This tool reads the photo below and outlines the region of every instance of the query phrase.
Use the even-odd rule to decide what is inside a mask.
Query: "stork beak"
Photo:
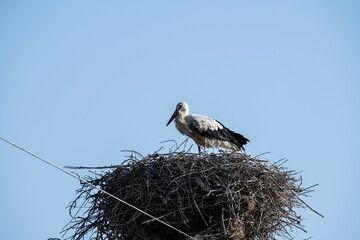
[[[179,113],[178,109],[177,111],[176,109],[168,122],[166,126],[168,126],[176,117]]]

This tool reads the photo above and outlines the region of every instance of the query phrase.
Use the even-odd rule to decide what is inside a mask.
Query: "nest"
[[[305,208],[309,206],[300,198],[308,195],[312,188],[302,188],[300,175],[283,167],[284,160],[273,164],[269,162],[240,153],[195,154],[183,152],[173,152],[165,154],[154,154],[143,157],[138,154],[134,154],[123,164],[101,173],[85,177],[88,182],[158,218],[177,229],[182,231],[196,239],[208,240],[229,239],[273,239],[277,237],[291,239],[292,230],[296,228],[305,231],[302,225],[302,218],[295,212],[295,208]],[[85,183],[81,182],[77,197],[69,206],[72,219],[65,231],[71,230],[73,234],[69,239],[83,239],[87,236],[91,239],[148,240],[177,240],[190,238],[179,232],[126,205]]]

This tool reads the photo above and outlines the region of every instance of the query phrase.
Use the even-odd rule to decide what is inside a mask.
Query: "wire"
[[[98,190],[117,200],[122,203],[132,208],[157,221],[165,225],[170,228],[171,228],[188,237],[191,239],[195,239],[196,240],[197,239],[193,237],[182,231],[163,221],[140,209],[121,199],[101,189],[87,181],[77,176],[50,162],[19,146],[0,136],[0,139],[17,148],[38,159],[50,165],[67,174],[81,181]]]

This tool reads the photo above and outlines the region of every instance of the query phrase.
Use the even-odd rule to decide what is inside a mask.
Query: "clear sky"
[[[315,239],[355,239],[358,234],[360,207],[359,177],[360,115],[360,1],[204,1],[48,1],[20,1],[0,0],[0,135],[61,166],[72,165],[98,166],[121,163],[124,159],[123,149],[134,149],[146,155],[163,146],[160,142],[171,138],[180,142],[186,139],[176,131],[174,125],[164,127],[179,101],[187,101],[191,112],[215,118],[231,129],[242,134],[252,141],[245,147],[248,154],[255,155],[270,151],[266,156],[272,162],[284,157],[289,159],[285,166],[302,172],[304,185],[320,184],[306,202],[324,215],[324,220],[309,210],[301,211],[308,234],[295,233],[296,239],[311,237]],[[0,142],[1,173],[0,224],[0,239],[46,239],[52,237],[63,238],[59,233],[70,219],[66,207],[75,197],[78,181],[3,142]],[[81,176],[88,171],[78,171]]]

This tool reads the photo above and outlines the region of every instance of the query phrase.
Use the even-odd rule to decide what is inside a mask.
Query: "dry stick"
[[[125,166],[119,165],[103,166],[96,167],[92,167],[78,166],[70,166],[66,165],[65,167],[64,165],[64,168],[73,169],[102,169],[117,168],[122,168]]]
[[[299,200],[304,204],[311,210],[323,218],[324,218],[324,216],[315,210],[313,209],[299,197],[296,195],[295,195],[298,199]]]
[[[99,174],[93,171],[89,170],[89,172],[94,174],[98,176],[101,176],[101,174]]]
[[[50,165],[67,174],[81,181],[98,190],[111,197],[128,206],[136,210],[153,219],[167,226],[192,239],[196,240],[197,239],[180,230],[161,220],[142,210],[111,194],[101,189],[85,180],[80,177],[79,177],[74,174],[67,171],[60,167],[59,167],[52,163],[42,158],[23,148],[11,142],[0,136],[0,139],[17,148],[38,159]]]
[[[315,213],[322,217],[323,219],[324,217],[324,216],[312,208],[306,203],[298,196],[295,194],[295,198],[296,196],[298,200],[299,200],[304,204],[311,210]],[[270,178],[273,183],[281,190],[284,191],[272,178]]]

